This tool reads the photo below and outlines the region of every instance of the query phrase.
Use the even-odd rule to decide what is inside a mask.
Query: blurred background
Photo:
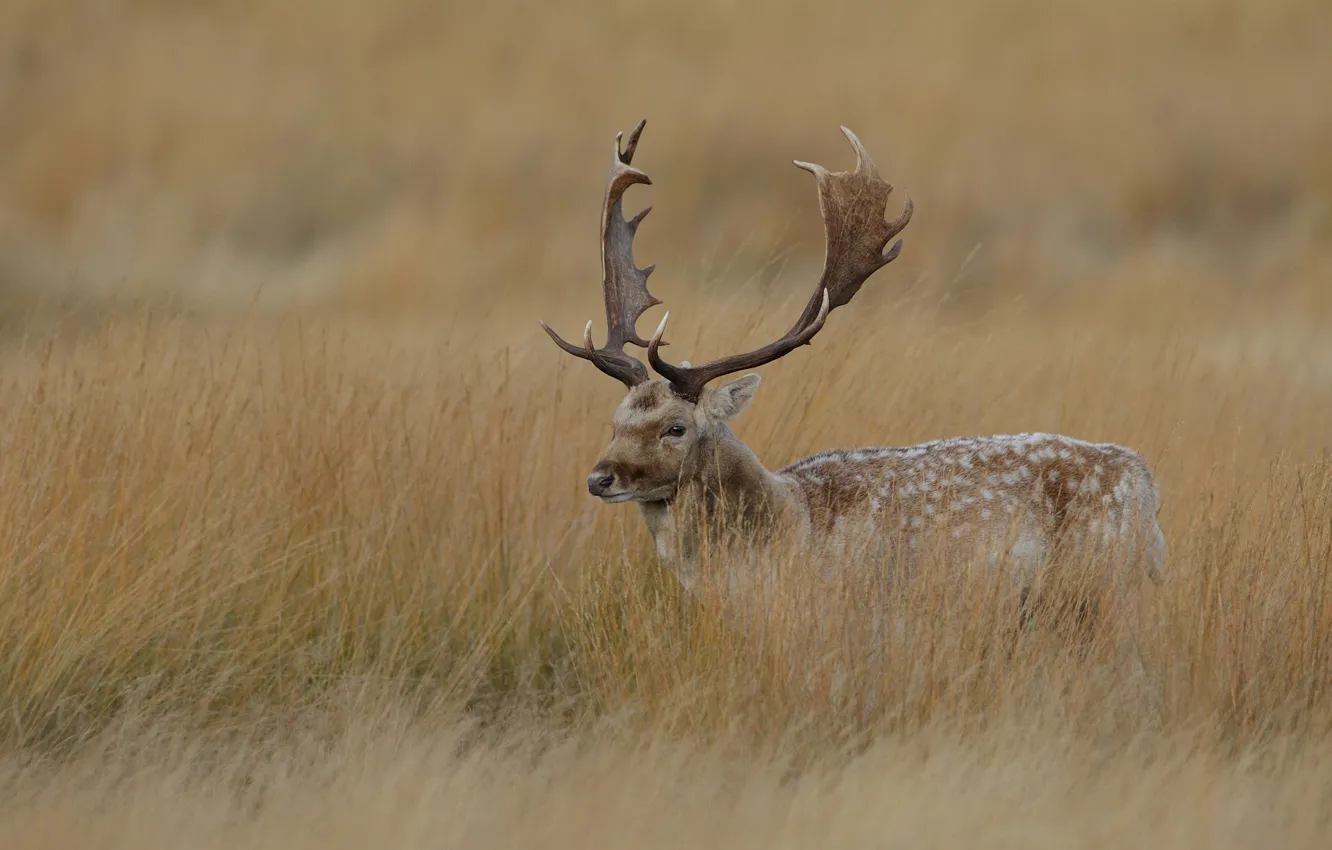
[[[823,254],[814,182],[789,164],[799,158],[843,169],[854,161],[837,125],[854,128],[891,181],[918,204],[903,256],[880,286],[910,288],[963,313],[1022,298],[1034,310],[1108,296],[1132,321],[1151,321],[1153,299],[1179,295],[1212,312],[1237,304],[1287,305],[1295,318],[1327,309],[1332,281],[1332,10],[1326,0],[1120,0],[795,3],[679,0],[594,3],[216,0],[176,3],[153,0],[6,0],[0,7],[0,290],[11,307],[51,298],[91,305],[162,300],[200,312],[263,309],[371,316],[432,315],[491,322],[496,334],[529,338],[540,314],[571,334],[599,307],[598,207],[614,134],[649,119],[638,161],[656,183],[630,194],[630,205],[656,208],[635,249],[641,263],[658,262],[657,295],[748,286],[805,292]]]
[[[15,840],[0,811],[0,847],[78,846],[92,830],[108,845],[278,845],[225,831],[256,818],[301,842],[409,830],[440,845],[473,816],[503,836],[474,845],[588,846],[589,823],[680,843],[674,824],[775,845],[866,824],[864,835],[962,835],[1111,836],[1132,820],[1195,847],[1308,830],[1307,846],[1324,846],[1332,775],[1323,749],[1332,720],[1332,628],[1332,0],[852,0],[823,4],[785,0],[487,0],[0,0],[0,799],[29,801],[34,840]],[[623,387],[549,344],[538,318],[573,339],[592,316],[602,340],[598,219],[614,137],[648,119],[635,161],[655,182],[629,192],[628,208],[653,207],[634,248],[672,314],[669,357],[697,361],[768,343],[789,326],[818,276],[824,245],[814,181],[793,158],[845,170],[855,159],[838,125],[854,129],[914,213],[902,252],[808,348],[763,368],[764,386],[736,432],[771,468],[828,448],[910,443],[955,435],[1053,431],[1141,450],[1159,482],[1172,577],[1141,634],[1164,707],[1150,710],[1105,662],[1038,643],[1013,666],[989,648],[1006,623],[995,594],[951,617],[925,594],[884,679],[883,730],[908,734],[866,771],[846,759],[864,721],[811,694],[798,671],[829,658],[817,645],[751,639],[678,596],[633,505],[601,506],[585,489]],[[624,751],[537,764],[524,744],[487,751],[448,781],[395,718],[413,718],[446,763],[458,757],[456,722],[510,716],[546,728],[643,728],[652,736]],[[746,729],[775,743],[758,783],[652,743],[681,737],[721,743]],[[104,736],[107,759],[52,778],[46,795],[46,756]],[[753,833],[688,813],[753,797]],[[816,787],[787,781],[807,751],[834,765]],[[159,751],[182,754],[161,780],[124,781]],[[823,811],[800,832],[796,803]],[[241,754],[210,761],[214,740]]]

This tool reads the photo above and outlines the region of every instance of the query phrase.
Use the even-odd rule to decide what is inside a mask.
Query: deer
[[[821,276],[802,312],[784,336],[759,348],[698,365],[667,362],[662,353],[669,311],[648,340],[637,334],[636,323],[647,310],[663,303],[647,290],[654,266],[636,267],[632,240],[651,207],[627,219],[622,208],[627,189],[653,181],[633,164],[645,119],[625,139],[617,134],[601,212],[602,287],[607,327],[606,344],[595,348],[589,320],[580,346],[566,341],[542,319],[541,326],[559,348],[624,384],[626,394],[613,413],[611,441],[586,478],[588,493],[606,503],[636,503],[660,556],[688,593],[698,585],[700,555],[712,533],[729,532],[745,546],[780,551],[888,553],[907,573],[919,556],[927,533],[964,548],[985,563],[1009,565],[1023,604],[1041,568],[1061,545],[1107,544],[1121,551],[1120,576],[1162,580],[1167,545],[1158,522],[1158,491],[1148,462],[1133,449],[1045,433],[958,437],[901,447],[873,447],[824,451],[770,471],[729,427],[747,408],[761,383],[755,370],[811,343],[835,310],[848,304],[871,276],[897,258],[915,206],[909,197],[895,220],[885,219],[892,185],[883,180],[863,143],[849,128],[840,128],[857,155],[854,170],[837,173],[807,161],[793,163],[815,177],[826,242]],[[648,367],[624,347],[646,349]],[[735,592],[744,592],[744,577],[731,576]],[[749,373],[714,387],[713,381],[740,372]]]

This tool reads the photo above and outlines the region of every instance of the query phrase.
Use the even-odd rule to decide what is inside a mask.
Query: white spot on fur
[[[1044,558],[1045,546],[1041,540],[1024,535],[1014,543],[1011,553],[1014,562],[1022,562],[1034,567]]]
[[[1113,493],[1116,499],[1120,502],[1125,501],[1132,489],[1132,483],[1129,475],[1125,474],[1119,479],[1114,488]]]

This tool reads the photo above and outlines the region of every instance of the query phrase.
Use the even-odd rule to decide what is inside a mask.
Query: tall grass
[[[887,651],[872,655],[852,605],[812,631],[791,594],[759,630],[738,631],[712,606],[684,598],[656,560],[636,511],[594,504],[580,490],[619,392],[604,376],[547,352],[544,337],[495,353],[440,337],[404,338],[372,328],[282,320],[233,325],[179,316],[110,319],[72,331],[35,331],[5,355],[0,549],[0,736],[15,793],[33,794],[27,817],[112,798],[137,811],[156,792],[191,803],[157,824],[167,831],[257,803],[264,812],[309,797],[285,816],[371,793],[390,809],[443,794],[487,795],[491,776],[545,771],[623,769],[649,798],[673,797],[709,763],[746,789],[709,805],[794,806],[822,782],[845,783],[860,770],[892,795],[902,771],[991,771],[1013,759],[1040,808],[1165,770],[1211,776],[1223,797],[1250,782],[1307,783],[1327,769],[1308,754],[1330,733],[1328,565],[1332,550],[1332,466],[1323,452],[1332,396],[1321,376],[1210,345],[1224,334],[1183,310],[1174,336],[1141,339],[1126,352],[1103,312],[1069,311],[1058,328],[1013,312],[961,323],[923,305],[897,302],[893,310],[842,315],[818,346],[774,366],[740,433],[773,466],[822,448],[983,431],[1054,430],[1141,447],[1158,472],[1170,550],[1169,583],[1144,598],[1146,617],[1085,649],[1041,632],[1008,653],[1013,612],[994,603],[987,581],[967,582],[960,597],[947,571],[926,572],[904,594]],[[753,304],[709,315],[703,329],[743,326]],[[409,783],[400,802],[371,791],[378,770]],[[1128,640],[1141,655],[1144,677],[1126,676],[1114,653]],[[744,335],[745,342],[782,322],[780,310]],[[538,792],[508,785],[496,807]],[[1326,344],[1313,338],[1299,348],[1306,365]],[[684,314],[705,315],[705,303],[684,301]],[[1118,803],[1151,808],[1156,802],[1134,795]]]

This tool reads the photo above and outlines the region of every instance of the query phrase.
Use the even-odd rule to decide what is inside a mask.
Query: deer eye
[[[686,427],[681,424],[677,424],[670,426],[663,431],[663,436],[666,436],[676,438],[683,437],[686,432]]]

